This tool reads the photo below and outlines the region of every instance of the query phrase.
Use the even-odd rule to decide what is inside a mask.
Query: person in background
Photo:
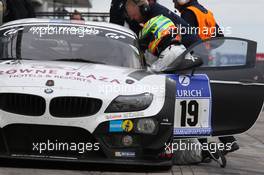
[[[157,2],[157,0],[148,0],[149,4],[151,5]]]
[[[123,26],[126,24],[124,23],[128,24],[128,27],[134,32],[138,35],[140,30],[141,30],[141,26],[135,21],[134,20],[130,20],[127,16],[125,10],[125,6],[126,0],[112,0],[110,10],[110,21],[108,22]]]
[[[6,5],[6,10],[5,14],[3,18],[3,23],[19,19],[30,18],[36,18],[35,11],[32,5],[31,0],[3,0],[1,1],[5,1]]]
[[[1,26],[3,22],[3,18],[6,10],[6,4],[5,0],[0,0],[0,24]]]
[[[75,10],[74,11],[70,18],[72,20],[80,20],[84,21],[84,19],[79,11]]]

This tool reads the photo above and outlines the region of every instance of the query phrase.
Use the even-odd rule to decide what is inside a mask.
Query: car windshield
[[[0,31],[0,60],[19,59],[46,61],[71,61],[93,63],[133,68],[141,68],[141,60],[138,48],[136,46],[136,40],[134,36],[128,33],[108,28],[83,25],[67,25],[50,24],[46,25],[40,25],[36,26],[32,25],[28,26],[23,26],[8,28]]]

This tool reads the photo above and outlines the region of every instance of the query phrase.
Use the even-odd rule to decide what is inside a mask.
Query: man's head
[[[173,0],[175,8],[179,10],[181,7],[182,6],[190,2],[191,1],[193,0]]]
[[[71,17],[71,20],[83,20],[80,12],[76,10],[74,10],[74,12]]]
[[[181,40],[180,35],[177,34],[177,28],[173,22],[168,18],[162,15],[161,15],[154,17],[149,20],[144,24],[143,28],[140,33],[139,37],[140,41],[140,46],[142,50],[147,50],[154,55],[157,56],[162,50],[173,42],[177,42]]]
[[[126,11],[128,15],[131,20],[134,20],[140,23],[144,21],[144,18],[149,7],[149,3],[148,0],[127,0],[126,4],[125,8],[126,6]]]
[[[150,5],[156,3],[158,1],[156,0],[148,0],[148,1]]]

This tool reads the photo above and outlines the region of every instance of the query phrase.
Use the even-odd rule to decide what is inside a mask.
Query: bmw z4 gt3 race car
[[[243,69],[254,69],[256,54],[256,42],[237,38],[225,38],[208,40],[202,43],[198,43],[189,49],[165,70],[158,73],[148,71],[143,55],[139,49],[136,35],[128,29],[113,24],[89,22],[85,23],[69,21],[34,19],[26,19],[4,24],[0,29],[0,157],[30,159],[73,161],[101,163],[148,165],[172,165],[172,160],[170,156],[164,156],[165,148],[175,138],[220,136],[241,133],[249,129],[255,122],[262,108],[264,95],[263,82],[246,82],[228,71],[239,71]],[[188,52],[203,59],[204,64],[195,70],[197,60],[189,60],[184,57]]]

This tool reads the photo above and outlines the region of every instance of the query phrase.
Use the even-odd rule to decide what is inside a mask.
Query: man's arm
[[[198,22],[194,13],[190,10],[187,9],[183,11],[181,15],[181,16],[190,26],[194,27],[198,27]]]
[[[30,18],[35,18],[36,16],[34,8],[31,1],[27,0],[24,1],[25,7],[26,8],[28,13],[27,17]]]
[[[112,0],[111,4],[110,13],[110,23],[112,23],[116,24],[121,25],[123,26],[125,22],[124,11],[124,0]]]

